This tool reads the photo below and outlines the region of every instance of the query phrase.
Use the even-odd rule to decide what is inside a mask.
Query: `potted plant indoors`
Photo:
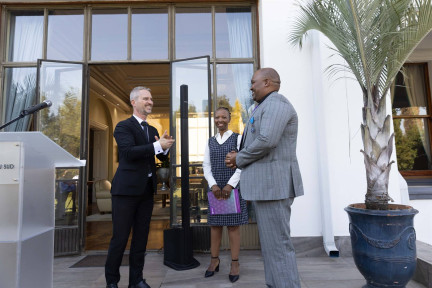
[[[307,4],[300,4],[300,11],[289,40],[293,45],[302,47],[305,36],[311,30],[316,30],[322,33],[332,42],[334,51],[345,60],[345,65],[332,65],[328,71],[335,74],[341,70],[351,72],[358,82],[363,93],[363,101],[361,130],[363,143],[363,152],[367,182],[367,190],[364,203],[352,204],[345,208],[350,218],[350,230],[353,255],[357,267],[367,281],[366,287],[404,287],[413,275],[416,263],[415,231],[413,227],[413,217],[418,211],[407,205],[389,204],[388,186],[394,135],[391,131],[391,116],[386,113],[386,97],[396,76],[400,72],[411,53],[432,29],[432,0],[314,0]]]

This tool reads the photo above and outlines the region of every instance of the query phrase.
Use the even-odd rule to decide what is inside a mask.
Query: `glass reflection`
[[[175,145],[170,151],[173,166],[171,178],[172,204],[172,224],[181,224],[181,146],[180,91],[180,86],[184,84],[188,85],[188,102],[189,106],[188,113],[189,158],[189,164],[191,168],[189,181],[190,185],[189,190],[191,202],[191,220],[197,222],[204,221],[205,217],[201,213],[203,207],[206,207],[206,185],[203,181],[202,162],[204,156],[205,144],[209,137],[209,117],[208,113],[209,105],[208,101],[209,93],[209,60],[207,57],[190,60],[177,62],[172,62],[172,85],[173,89],[172,94],[173,104],[171,108],[173,132],[173,136],[176,140]]]
[[[132,59],[168,59],[168,18],[167,9],[134,9],[132,16]]]
[[[203,224],[207,223],[207,216],[208,212],[207,205],[207,200],[208,184],[203,175],[202,160],[201,163],[190,163],[189,171],[190,171],[189,187],[190,205],[190,217],[191,223],[198,223]],[[174,224],[182,224],[181,196],[181,178],[177,178],[175,187],[177,188],[173,190],[172,199],[171,201],[174,213],[172,215]]]
[[[79,158],[81,129],[81,114],[82,92],[82,64],[71,64],[48,62],[42,62],[40,70],[41,75],[40,88],[40,101],[49,100],[52,102],[52,106],[40,111],[39,127],[42,132],[75,157]]]
[[[216,56],[219,58],[252,58],[252,21],[251,8],[249,7],[238,8],[232,7],[226,8],[217,8],[215,16],[216,46]]]
[[[180,124],[180,86],[184,84],[188,85],[188,101],[189,109],[188,117],[189,149],[189,162],[202,161],[205,145],[201,144],[208,139],[209,128],[208,111],[208,70],[207,58],[201,58],[197,59],[173,63],[172,74],[173,87],[175,87],[173,92],[173,105],[172,109],[174,114],[173,117],[175,120],[173,124],[175,131],[176,146],[177,156],[176,163],[181,165],[180,145],[181,141]],[[180,169],[177,170],[180,174]]]
[[[175,22],[176,28],[175,53],[177,59],[183,58],[212,55],[212,17],[210,8],[176,8],[176,18]]]
[[[19,116],[21,111],[28,107],[34,105],[36,96],[36,75],[37,71],[36,68],[5,68],[4,91],[3,93],[5,101],[5,110],[3,111],[5,116],[5,124]],[[30,115],[19,120],[11,124],[2,131],[28,131],[31,123],[32,116]]]
[[[398,169],[402,171],[411,170],[428,170],[432,169],[431,160],[430,139],[428,131],[429,131],[428,123],[427,119],[417,118],[411,118],[407,119],[393,119],[397,154]]]
[[[250,80],[253,74],[253,64],[219,64],[216,66],[217,88],[217,106],[224,106],[231,110],[231,121],[229,125],[229,129],[237,133],[242,133],[249,116],[249,111],[254,102],[253,101],[250,92]]]
[[[413,64],[404,66],[403,72],[398,73],[391,89],[392,106],[394,115],[400,116],[407,115],[427,115],[427,95],[425,73],[425,64]]]
[[[391,88],[391,92],[393,121],[398,164],[399,171],[422,170],[431,170],[431,151],[430,146],[429,123],[427,116],[429,112],[427,107],[428,97],[425,74],[426,65],[423,63],[418,64],[408,64],[403,67],[403,72],[399,72]]]
[[[93,10],[92,15],[92,24],[91,57],[92,60],[120,60],[127,59],[127,43],[128,19],[127,10],[123,9],[121,10]]]
[[[83,60],[83,40],[84,18],[82,10],[57,10],[53,11],[49,11],[48,22],[47,49],[47,59],[66,60],[72,60],[79,61]]]
[[[31,62],[36,62],[38,58],[42,58],[43,28],[43,11],[31,11],[11,11],[9,21],[9,34],[8,61],[18,62],[22,62],[26,61]]]
[[[79,186],[79,169],[56,169],[55,201],[55,226],[64,226],[77,225],[78,209],[79,208],[78,201],[80,187]]]

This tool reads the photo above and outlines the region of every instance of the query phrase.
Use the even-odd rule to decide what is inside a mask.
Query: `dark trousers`
[[[131,229],[132,229],[132,238],[129,259],[129,284],[134,285],[141,281],[143,277],[144,259],[148,238],[150,222],[153,208],[153,192],[152,181],[149,181],[144,195],[140,196],[120,196],[116,195],[112,196],[112,212],[113,234],[110,242],[107,259],[105,266],[105,275],[107,284],[114,284],[119,282],[120,278],[120,274],[119,270],[121,265],[123,255],[127,244]]]

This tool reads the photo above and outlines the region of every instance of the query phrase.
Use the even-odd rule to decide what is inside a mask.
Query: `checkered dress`
[[[208,144],[209,146],[211,169],[214,178],[221,190],[226,185],[236,170],[226,167],[225,162],[225,157],[227,153],[237,149],[237,139],[240,134],[234,133],[222,144],[218,143],[215,137],[211,137]],[[208,214],[208,225],[213,226],[237,226],[249,223],[248,222],[248,218],[246,201],[240,195],[240,201],[241,213],[230,214],[214,215]]]

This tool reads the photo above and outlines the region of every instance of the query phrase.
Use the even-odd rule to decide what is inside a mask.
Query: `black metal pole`
[[[184,230],[186,236],[190,234],[190,206],[189,183],[189,161],[188,128],[188,85],[180,85],[180,114],[181,120],[180,124],[181,138],[181,193],[182,201],[181,199],[182,207],[182,226]],[[186,241],[187,244],[190,241]]]
[[[180,85],[180,113],[181,157],[181,195],[182,217],[182,229],[177,228],[164,230],[164,264],[176,270],[183,270],[192,269],[199,266],[200,264],[193,256],[192,233],[190,225],[190,209],[189,180],[189,167],[188,122],[188,85]]]

